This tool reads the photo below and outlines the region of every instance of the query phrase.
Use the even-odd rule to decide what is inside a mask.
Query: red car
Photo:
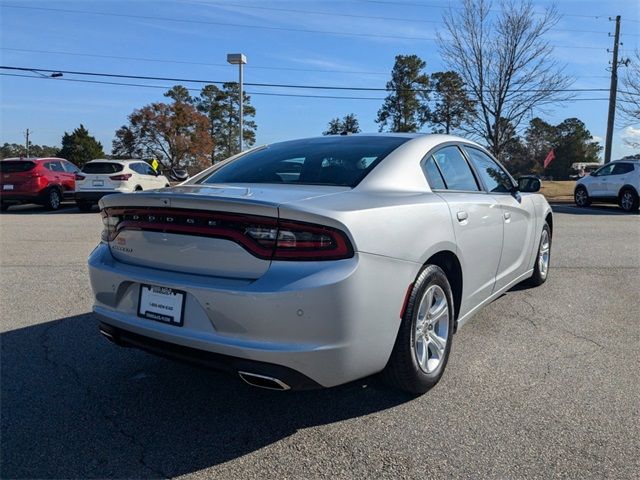
[[[31,203],[40,204],[51,210],[57,210],[64,198],[73,198],[75,188],[75,174],[80,170],[72,163],[62,158],[8,158],[0,161],[0,207],[3,212],[12,204]]]

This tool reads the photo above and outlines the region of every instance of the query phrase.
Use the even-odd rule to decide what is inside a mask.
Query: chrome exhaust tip
[[[113,335],[110,333],[100,328],[99,331],[103,336],[107,338],[110,342],[115,343],[115,339]]]
[[[291,389],[289,388],[291,387],[284,382],[276,378],[248,372],[240,371],[238,373],[241,379],[248,384],[252,386],[272,390],[277,390],[282,391]]]

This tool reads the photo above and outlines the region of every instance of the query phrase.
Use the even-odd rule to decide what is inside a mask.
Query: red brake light
[[[283,220],[267,217],[220,212],[210,212],[191,210],[144,208],[107,208],[101,212],[105,228],[103,232],[103,241],[113,241],[123,229],[153,231],[218,238],[223,238],[237,243],[254,256],[265,259],[284,260],[335,260],[353,257],[353,248],[347,236],[341,231],[332,227],[289,220]]]
[[[75,180],[78,181],[84,180],[86,178],[85,176],[78,173],[76,173],[75,176]]]
[[[121,174],[108,177],[112,180],[119,181],[126,181],[133,175],[129,173],[125,173],[127,174]]]

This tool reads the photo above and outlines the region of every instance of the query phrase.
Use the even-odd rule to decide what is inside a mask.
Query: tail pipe
[[[248,372],[240,371],[238,373],[241,379],[248,384],[252,386],[266,389],[283,391],[291,388],[290,386],[281,380],[273,377],[252,373]]]

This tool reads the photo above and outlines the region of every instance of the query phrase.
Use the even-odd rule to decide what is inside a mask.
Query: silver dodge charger
[[[523,280],[537,286],[547,280],[553,225],[551,208],[539,191],[540,181],[530,176],[516,181],[484,148],[468,140],[448,135],[362,134],[293,140],[252,149],[215,165],[178,186],[154,191],[106,196],[99,202],[104,226],[102,241],[89,256],[90,276],[101,333],[116,344],[232,372],[251,385],[278,390],[330,387],[380,372],[392,386],[421,395],[441,379],[451,350],[453,334],[483,306]]]

